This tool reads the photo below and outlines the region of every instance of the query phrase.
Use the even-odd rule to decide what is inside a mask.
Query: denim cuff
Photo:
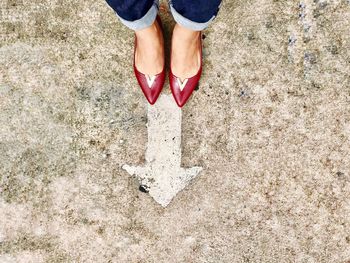
[[[141,30],[150,26],[153,24],[157,16],[159,9],[159,0],[155,0],[154,4],[152,6],[146,14],[141,18],[137,20],[133,21],[129,21],[122,18],[116,13],[117,16],[120,20],[122,24],[135,31]]]
[[[201,31],[207,28],[212,21],[213,19],[214,21],[215,17],[214,15],[209,21],[202,23],[194,22],[183,16],[178,12],[176,11],[171,2],[170,0],[169,3],[169,4],[172,15],[175,21],[180,25],[188,29],[195,31]]]

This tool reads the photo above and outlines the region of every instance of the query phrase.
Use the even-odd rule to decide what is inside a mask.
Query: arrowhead
[[[139,181],[141,185],[145,186],[148,190],[149,194],[153,197],[155,201],[164,207],[166,207],[177,194],[179,192],[185,188],[190,182],[193,179],[199,174],[203,167],[181,168],[169,167],[153,165],[148,162],[148,165],[143,167],[141,166],[130,166],[126,164],[121,167],[128,172],[131,176],[136,176]]]

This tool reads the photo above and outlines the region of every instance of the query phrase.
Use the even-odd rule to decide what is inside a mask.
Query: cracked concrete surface
[[[203,167],[202,173],[164,209],[149,196],[139,191],[137,181],[120,168],[124,163],[143,164],[147,138],[147,104],[133,76],[132,65],[133,34],[119,23],[104,1],[2,0],[0,6],[0,262],[185,262],[344,263],[350,262],[350,2],[346,0],[307,0],[301,1],[271,0],[225,1],[218,17],[205,34],[205,65],[201,84],[182,111],[182,167],[197,165]],[[161,16],[166,19],[168,37],[172,23],[168,12],[163,7]],[[162,93],[171,94],[167,84]]]

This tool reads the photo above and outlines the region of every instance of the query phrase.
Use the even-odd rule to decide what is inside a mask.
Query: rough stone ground
[[[167,208],[163,208],[147,195],[138,190],[137,181],[119,167],[125,163],[143,164],[147,134],[147,104],[133,77],[132,66],[133,34],[119,23],[104,1],[2,0],[0,20],[0,262],[183,262],[346,263],[350,260],[350,2],[345,0],[238,0],[224,2],[220,15],[206,32],[204,74],[199,88],[183,110],[182,163],[184,167],[199,165],[205,169],[185,191],[181,192]],[[171,23],[169,14],[163,9],[162,17],[167,17],[167,31],[169,37]],[[163,93],[171,94],[167,84]]]

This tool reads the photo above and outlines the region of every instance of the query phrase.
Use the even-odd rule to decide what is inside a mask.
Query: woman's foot
[[[202,71],[202,48],[201,31],[194,31],[184,28],[177,24],[174,29],[172,41],[171,62],[169,76],[170,87],[174,98],[179,107],[183,107],[190,97],[193,91],[198,85]]]
[[[135,33],[135,39],[134,66],[134,72],[139,85],[149,103],[153,105],[159,96],[163,88],[166,76],[164,62],[164,52],[162,30],[162,24],[161,19],[158,15],[155,23],[150,27]]]
[[[201,48],[200,31],[193,31],[176,24],[174,28],[172,39],[171,64],[172,73],[183,81],[188,78],[192,77],[197,74],[200,68],[201,64],[201,54],[200,52]]]
[[[164,65],[164,42],[163,38],[162,29],[156,19],[155,22],[149,27],[135,32],[137,41],[137,47],[135,53],[135,65],[138,71],[146,75],[153,76],[158,74],[163,71]]]

